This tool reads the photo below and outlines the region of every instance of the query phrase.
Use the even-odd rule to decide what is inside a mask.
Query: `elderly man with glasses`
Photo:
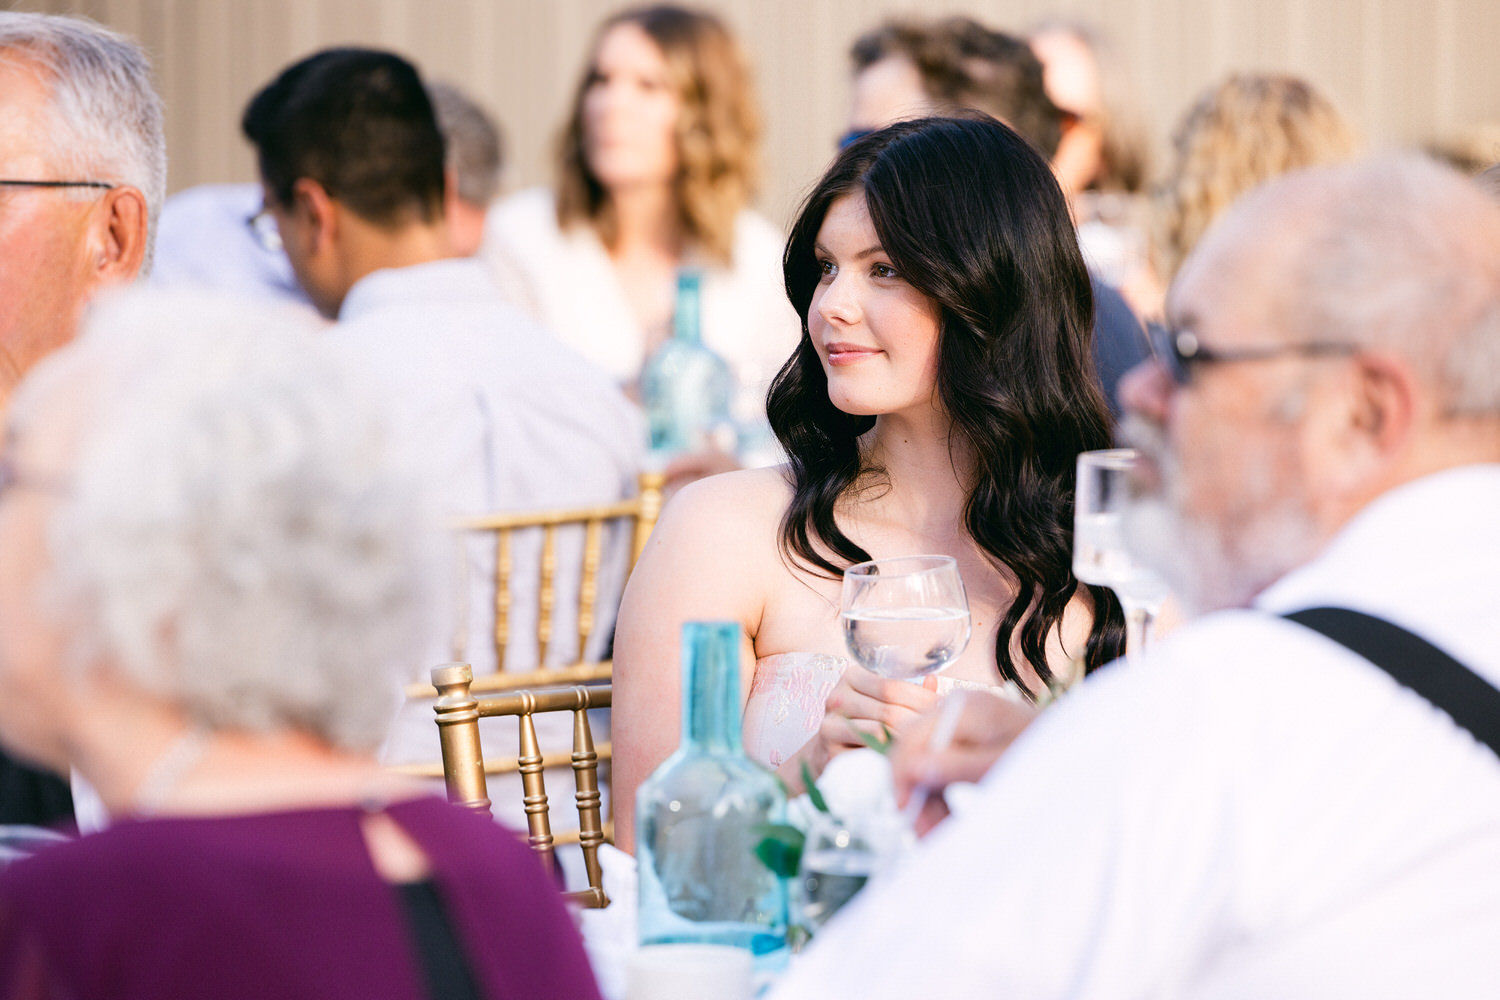
[[[0,12],[0,427],[14,386],[38,360],[73,338],[84,304],[102,288],[131,282],[149,266],[155,221],[165,195],[166,160],[162,104],[152,85],[148,61],[138,45],[83,18],[30,13]],[[66,785],[56,779],[22,768],[0,755],[0,825],[57,822],[72,813]]]
[[[902,866],[835,917],[794,967],[773,1000],[910,997],[1493,997],[1500,969],[1500,597],[1500,211],[1465,179],[1422,159],[1392,159],[1290,175],[1246,197],[1201,242],[1175,280],[1157,360],[1130,375],[1121,393],[1134,416],[1125,429],[1159,473],[1132,526],[1186,600],[1203,612],[1130,663],[1101,671],[1040,715],[991,697],[969,698],[948,749],[931,751],[932,717],[897,734],[894,766],[901,795],[963,779],[981,781]],[[946,811],[929,801],[928,823]]]
[[[161,102],[152,86],[147,59],[135,43],[82,18],[0,12],[0,413],[17,381],[37,360],[72,338],[82,306],[100,287],[129,282],[148,267],[154,222],[165,194],[166,161]]]

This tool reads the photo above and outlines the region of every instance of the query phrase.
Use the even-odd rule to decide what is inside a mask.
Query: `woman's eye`
[[[836,275],[837,271],[837,265],[828,260],[820,260],[818,264],[821,277],[832,277]]]
[[[872,272],[875,277],[885,279],[891,279],[898,278],[899,275],[895,268],[887,264],[882,264],[873,265]]]

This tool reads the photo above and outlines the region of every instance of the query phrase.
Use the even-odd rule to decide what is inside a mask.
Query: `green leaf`
[[[808,797],[814,808],[828,815],[830,810],[820,790],[818,789],[810,768],[805,759],[800,762],[800,772]]]
[[[870,734],[856,729],[856,736],[868,747],[883,755],[888,754],[894,742],[894,734],[883,722],[881,725],[882,731],[881,735]]]
[[[797,873],[805,842],[805,836],[801,830],[789,824],[760,824],[753,831],[761,837],[754,850],[757,857],[768,869],[781,878],[793,878]]]

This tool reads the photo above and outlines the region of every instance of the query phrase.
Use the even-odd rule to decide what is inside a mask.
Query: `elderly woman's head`
[[[365,750],[378,744],[395,706],[397,669],[409,673],[431,601],[430,513],[408,461],[393,445],[373,396],[333,359],[298,317],[204,298],[143,294],[108,303],[92,317],[83,336],[37,370],[15,399],[0,499],[0,733],[29,757],[50,758],[46,712],[65,680],[81,692],[104,676],[179,707],[199,726],[263,731],[299,730],[337,747]]]

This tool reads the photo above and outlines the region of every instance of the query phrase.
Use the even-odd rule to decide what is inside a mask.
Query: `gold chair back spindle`
[[[604,566],[605,523],[626,520],[634,524],[627,569],[634,567],[661,512],[664,477],[660,472],[640,473],[638,495],[620,502],[593,507],[536,512],[498,514],[463,518],[454,525],[462,533],[495,533],[494,641],[497,670],[476,679],[475,692],[514,690],[546,683],[576,683],[610,678],[609,662],[591,663],[585,659],[588,644],[599,621],[600,576]],[[540,528],[542,535],[537,577],[537,667],[533,672],[506,674],[506,652],[512,635],[516,563],[515,532]],[[558,601],[559,527],[582,526],[584,535],[578,580],[576,631],[579,661],[565,666],[546,667],[546,659],[555,637]],[[456,629],[452,653],[455,663],[463,658],[463,625]],[[422,683],[409,686],[408,697],[431,697],[431,689]]]
[[[498,584],[496,590],[494,636],[497,676],[505,671],[505,657],[509,641],[509,622],[512,599],[509,586],[509,582],[513,569],[511,530],[497,530],[496,547],[496,572]]]
[[[610,902],[603,889],[598,851],[605,838],[598,773],[599,757],[594,745],[587,712],[592,708],[608,708],[612,702],[611,686],[557,688],[539,691],[520,691],[476,700],[471,690],[472,670],[467,664],[446,664],[432,670],[432,682],[440,693],[435,709],[440,730],[445,783],[450,801],[487,816],[490,808],[478,724],[480,717],[517,716],[520,726],[518,757],[528,829],[528,843],[550,870],[556,872],[555,839],[552,834],[544,774],[544,757],[537,738],[533,715],[546,712],[567,711],[573,712],[573,747],[571,757],[579,822],[579,842],[583,853],[589,888],[565,895],[589,908],[602,908]]]
[[[443,776],[447,787],[449,800],[482,815],[489,816],[491,803],[488,797],[480,744],[478,703],[471,692],[472,670],[467,664],[451,663],[434,668],[431,673],[433,686],[440,692],[434,707],[438,726],[443,765]]]
[[[553,614],[556,601],[555,580],[557,565],[557,524],[546,524],[543,529],[543,542],[539,568],[537,636],[538,640],[538,665],[545,666],[553,631]]]
[[[542,855],[549,869],[555,872],[555,853],[548,812],[548,802],[543,775],[543,758],[532,717],[536,703],[532,691],[521,691],[512,696],[521,700],[521,708],[518,714],[519,728],[519,744],[518,763],[523,789],[523,802],[528,831],[528,842],[532,849]]]
[[[599,756],[595,749],[587,714],[587,705],[574,708],[574,729],[572,763],[575,775],[575,799],[580,820],[579,831],[579,843],[582,850],[589,885],[602,887],[602,871],[598,857],[599,846],[605,842],[606,834],[603,826],[602,799],[598,778]]]
[[[591,519],[587,521],[579,592],[577,622],[576,622],[578,650],[585,650],[594,627],[596,604],[598,596],[598,578],[602,559],[603,519]]]

